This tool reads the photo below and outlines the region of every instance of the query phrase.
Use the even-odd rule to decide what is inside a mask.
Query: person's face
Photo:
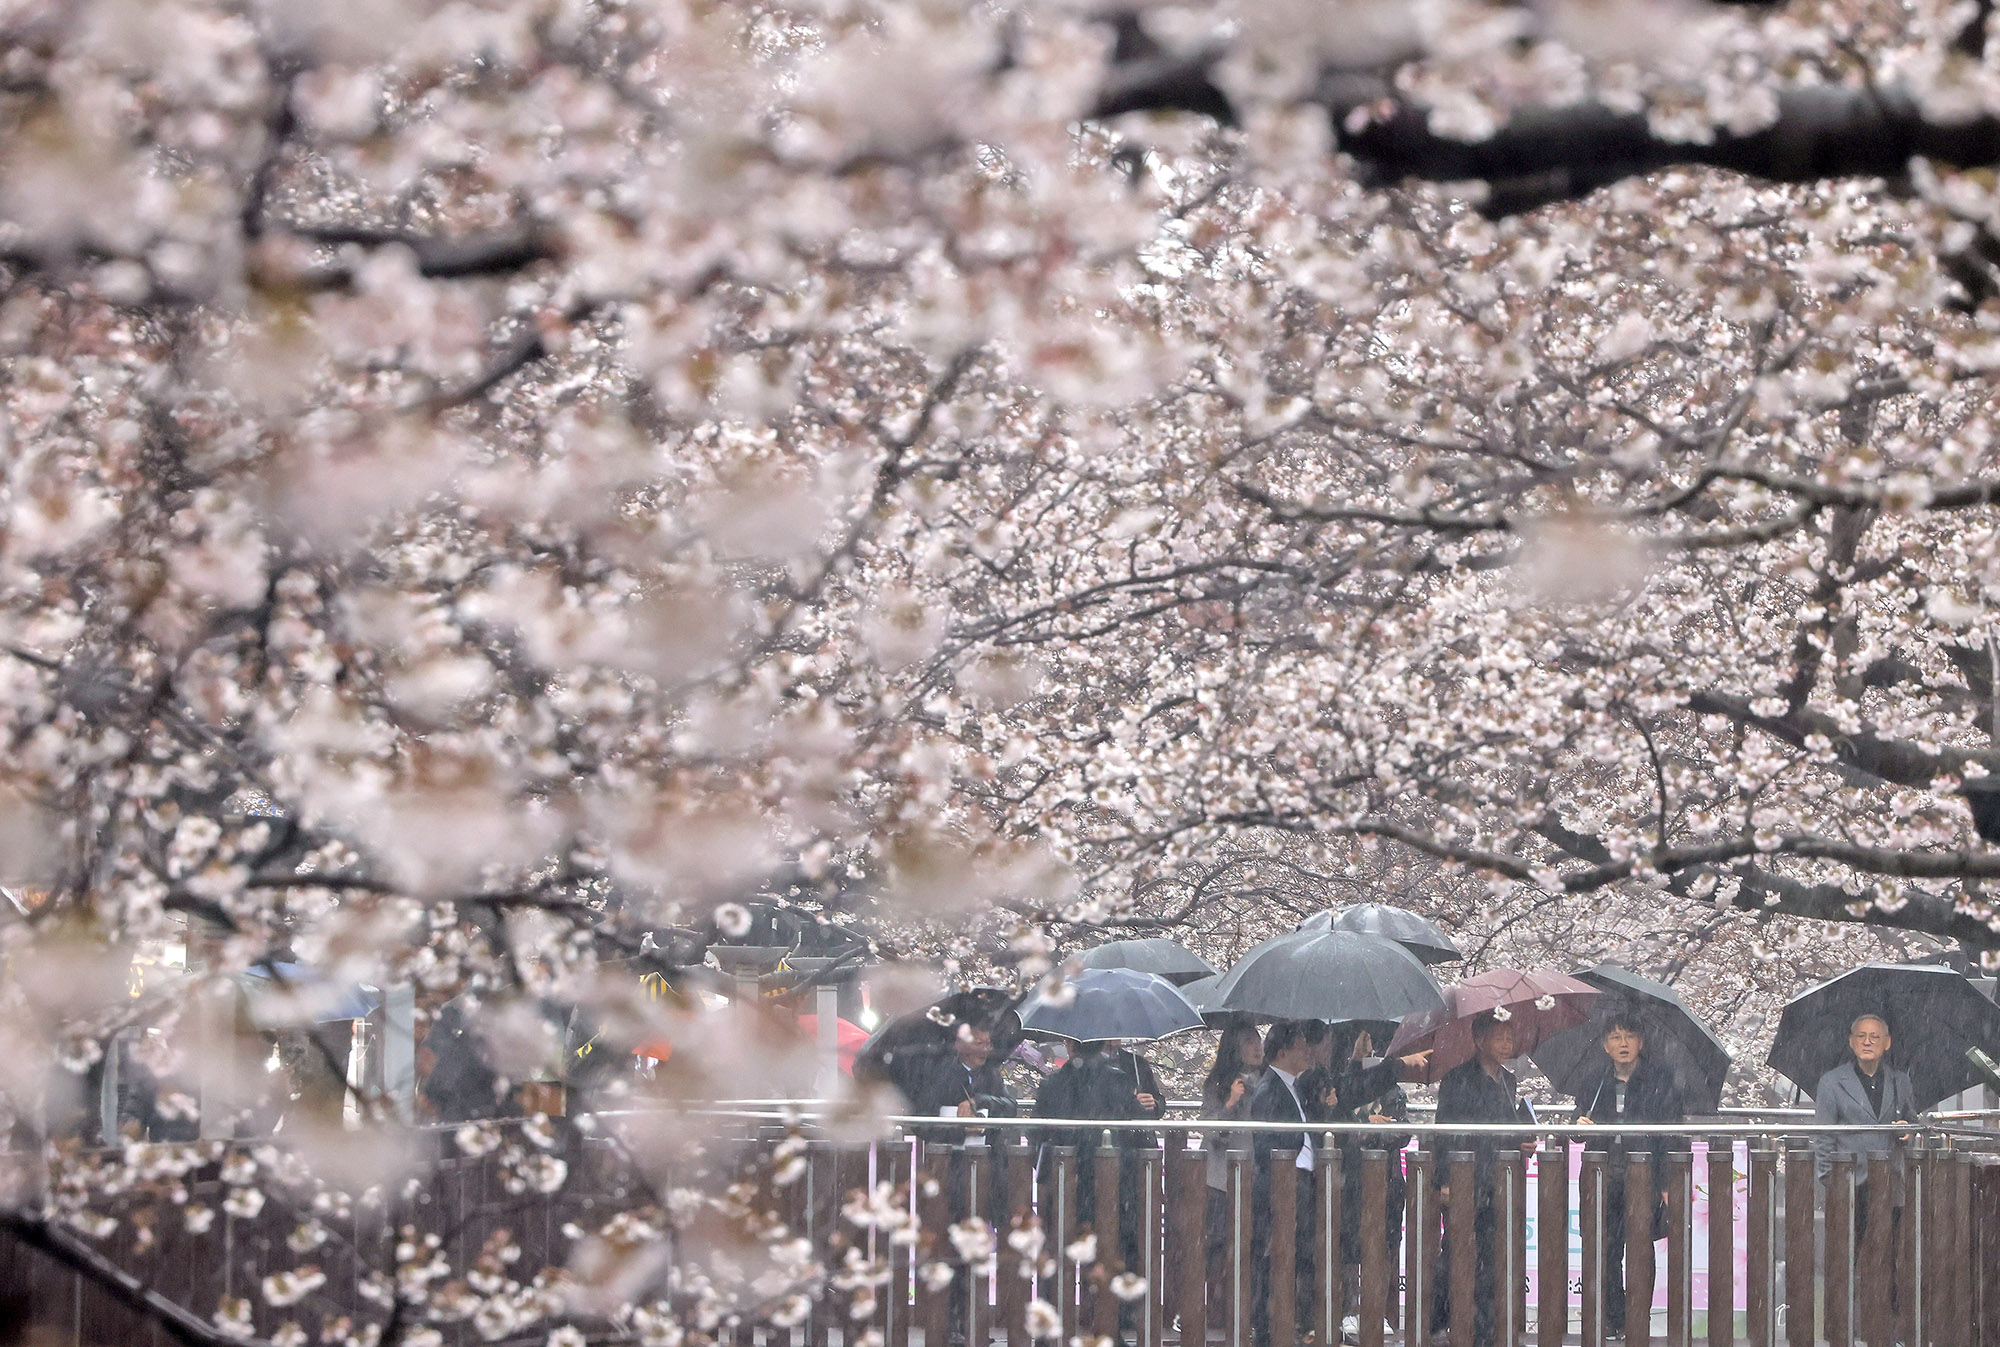
[[[1603,1040],[1603,1048],[1614,1064],[1620,1067],[1630,1066],[1635,1063],[1644,1047],[1643,1037],[1629,1029],[1619,1026],[1608,1031]]]
[[[1242,1035],[1240,1059],[1246,1067],[1257,1067],[1264,1064],[1264,1045],[1261,1036],[1253,1030]]]
[[[992,1049],[991,1033],[983,1029],[974,1028],[960,1034],[957,1040],[957,1054],[966,1066],[976,1068],[984,1065],[990,1056]]]
[[[1886,1024],[1874,1019],[1864,1019],[1853,1026],[1849,1040],[1850,1049],[1858,1062],[1865,1066],[1870,1066],[1880,1063],[1892,1044]]]
[[[1478,1043],[1478,1055],[1488,1065],[1499,1065],[1515,1057],[1515,1035],[1513,1027],[1509,1022],[1502,1021],[1488,1028]]]

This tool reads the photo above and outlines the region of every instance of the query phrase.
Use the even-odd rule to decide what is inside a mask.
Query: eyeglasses
[[[1888,1035],[1884,1033],[1868,1032],[1858,1032],[1851,1035],[1851,1041],[1864,1043],[1881,1042],[1888,1042]]]

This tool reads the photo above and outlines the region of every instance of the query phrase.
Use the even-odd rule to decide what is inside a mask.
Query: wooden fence
[[[1894,1187],[1890,1157],[1836,1159],[1824,1184],[1815,1177],[1810,1128],[1686,1131],[1657,1174],[1641,1159],[1623,1166],[1584,1146],[1584,1129],[1535,1128],[1532,1159],[1505,1128],[1485,1186],[1469,1152],[1433,1153],[1430,1128],[1405,1152],[1367,1149],[1381,1133],[1318,1134],[1311,1170],[1287,1152],[1224,1151],[1214,1189],[1201,1128],[1154,1124],[1119,1146],[1042,1146],[1037,1123],[996,1123],[970,1144],[926,1120],[920,1136],[857,1145],[811,1140],[801,1175],[776,1197],[787,1226],[806,1235],[838,1279],[796,1325],[753,1316],[717,1327],[714,1337],[750,1347],[979,1343],[1108,1338],[1146,1347],[1175,1343],[1336,1343],[1350,1314],[1362,1344],[1431,1344],[1438,1309],[1463,1347],[1486,1315],[1499,1343],[1596,1347],[1621,1330],[1627,1342],[1791,1347],[1901,1342],[1916,1347],[2000,1347],[2000,1136],[1967,1129],[1919,1129],[1902,1151],[1907,1197],[1902,1207],[1866,1199]],[[371,1273],[390,1269],[398,1231],[433,1232],[457,1269],[504,1243],[520,1253],[487,1266],[523,1281],[566,1257],[563,1229],[635,1202],[634,1175],[611,1147],[577,1144],[569,1182],[553,1197],[522,1191],[496,1156],[450,1156],[425,1169],[425,1183],[380,1205],[316,1211],[273,1198],[254,1214],[226,1211],[230,1188],[217,1165],[189,1175],[190,1200],[218,1213],[206,1232],[129,1222],[101,1240],[59,1231],[62,1258],[0,1232],[0,1287],[27,1289],[47,1347],[167,1347],[241,1300],[250,1336],[265,1341],[286,1322],[305,1325],[313,1342],[340,1316],[380,1317],[360,1288]],[[1626,1281],[1661,1287],[1660,1301],[1635,1293],[1620,1324],[1608,1321],[1603,1289],[1605,1237],[1619,1222],[1640,1231],[1662,1221],[1664,1238],[1627,1242]],[[263,1279],[301,1265],[294,1238],[309,1220],[326,1233],[311,1259],[327,1280],[293,1306],[265,1304]],[[548,1322],[503,1326],[439,1323],[450,1346],[547,1338]],[[900,1222],[856,1223],[849,1201],[870,1191],[917,1218],[914,1240]],[[1358,1264],[1342,1274],[1341,1229],[1358,1216]],[[782,1132],[745,1120],[746,1154]],[[109,1287],[102,1268],[123,1269],[128,1285]]]

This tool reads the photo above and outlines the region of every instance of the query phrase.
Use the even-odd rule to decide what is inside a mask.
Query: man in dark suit
[[[1294,1320],[1302,1334],[1310,1321],[1313,1261],[1311,1181],[1315,1164],[1312,1134],[1302,1128],[1297,1132],[1253,1132],[1252,1147],[1256,1162],[1252,1209],[1252,1236],[1256,1259],[1253,1268],[1252,1321],[1253,1340],[1262,1347],[1291,1347],[1270,1342],[1271,1191],[1275,1158],[1280,1152],[1297,1152],[1296,1167],[1304,1172],[1295,1212],[1294,1255],[1297,1316]],[[1265,1038],[1266,1071],[1251,1098],[1250,1121],[1306,1124],[1309,1114],[1297,1079],[1312,1068],[1325,1065],[1331,1041],[1329,1026],[1317,1021],[1279,1021]]]
[[[1470,1151],[1475,1156],[1473,1238],[1475,1250],[1474,1304],[1476,1321],[1472,1326],[1450,1325],[1450,1260],[1441,1258],[1434,1292],[1432,1318],[1434,1335],[1449,1329],[1454,1347],[1493,1347],[1497,1319],[1495,1173],[1500,1142],[1494,1134],[1439,1135],[1438,1154],[1433,1180],[1441,1204],[1450,1201],[1450,1154],[1455,1151]],[[1516,1055],[1514,1028],[1501,1012],[1486,1012],[1473,1019],[1474,1058],[1446,1073],[1439,1085],[1436,1114],[1437,1123],[1505,1124],[1530,1121],[1520,1103],[1517,1078],[1504,1065]],[[1517,1143],[1523,1152],[1533,1152],[1533,1140],[1527,1138]]]
[[[1018,1116],[1019,1104],[1008,1092],[998,1064],[992,1060],[993,1042],[991,1028],[968,1022],[960,1025],[948,1052],[936,1052],[915,1075],[910,1106],[912,1114],[976,1122],[983,1116]],[[927,1146],[950,1147],[951,1157],[946,1186],[947,1209],[954,1224],[976,1214],[1004,1227],[1004,1213],[1010,1210],[1010,1180],[1004,1147],[990,1150],[991,1191],[974,1207],[966,1144],[983,1145],[983,1128],[958,1121],[918,1129]],[[968,1275],[955,1278],[948,1292],[954,1341],[963,1335],[968,1303]]]
[[[1629,1011],[1618,1011],[1606,1019],[1602,1045],[1607,1059],[1601,1070],[1576,1094],[1579,1124],[1629,1125],[1639,1123],[1678,1123],[1684,1119],[1684,1110],[1672,1071],[1645,1054],[1645,1040],[1639,1018]],[[1634,1156],[1646,1159],[1651,1167],[1650,1182],[1655,1191],[1654,1214],[1643,1237],[1658,1238],[1662,1236],[1669,1137],[1660,1135],[1589,1142],[1589,1148],[1607,1154],[1603,1223],[1602,1301],[1607,1340],[1624,1338],[1628,1293],[1651,1303],[1652,1283],[1628,1285],[1625,1274],[1627,1231],[1627,1164]]]
[[[1158,1144],[1151,1131],[1085,1127],[1043,1132],[1039,1172],[1044,1185],[1054,1183],[1054,1147],[1076,1146],[1076,1211],[1078,1219],[1098,1231],[1100,1264],[1116,1271],[1138,1271],[1144,1267],[1141,1225],[1143,1188],[1139,1152]],[[1165,1111],[1165,1097],[1152,1066],[1141,1056],[1110,1041],[1076,1043],[1066,1064],[1044,1080],[1034,1106],[1035,1117],[1133,1121],[1161,1118]],[[1097,1211],[1097,1166],[1099,1146],[1107,1141],[1120,1150],[1117,1215]],[[1128,1301],[1120,1305],[1120,1325],[1129,1332],[1138,1324],[1139,1305]]]
[[[1899,1240],[1905,1182],[1905,1158],[1898,1143],[1908,1134],[1887,1129],[1908,1126],[1918,1114],[1909,1075],[1885,1063],[1893,1042],[1886,1019],[1871,1012],[1852,1021],[1848,1044],[1852,1059],[1823,1074],[1814,1092],[1816,1124],[1887,1125],[1884,1131],[1815,1136],[1815,1173],[1823,1184],[1835,1153],[1855,1154],[1859,1160],[1853,1212],[1856,1232],[1865,1231],[1872,1205],[1879,1201],[1891,1204],[1891,1242]],[[1868,1156],[1889,1155],[1891,1192],[1874,1194],[1864,1167]],[[1894,1259],[1884,1274],[1890,1278],[1892,1307],[1900,1301]]]
[[[928,1116],[953,1116],[967,1119],[996,1111],[1012,1117],[1018,1106],[1008,1093],[997,1063],[991,1061],[993,1042],[989,1028],[968,1024],[961,1025],[949,1051],[936,1053],[916,1081],[910,1106],[913,1113]],[[966,1129],[953,1127],[944,1135],[961,1136]]]

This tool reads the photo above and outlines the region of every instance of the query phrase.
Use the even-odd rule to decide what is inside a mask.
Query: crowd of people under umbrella
[[[1257,1344],[1271,1341],[1271,1186],[1280,1158],[1310,1173],[1329,1134],[1340,1151],[1343,1187],[1359,1185],[1361,1148],[1400,1153],[1412,1138],[1392,1128],[1410,1118],[1406,1084],[1435,1085],[1437,1124],[1534,1124],[1514,1065],[1529,1058],[1557,1091],[1575,1099],[1575,1124],[1665,1125],[1716,1113],[1731,1063],[1728,1051],[1670,987],[1608,963],[1576,973],[1499,968],[1441,987],[1430,969],[1463,957],[1445,933],[1415,913],[1373,904],[1311,917],[1295,931],[1256,945],[1224,974],[1169,939],[1120,940],[1087,951],[1022,999],[991,988],[959,994],[878,1034],[857,1059],[857,1073],[888,1080],[941,1137],[962,1136],[982,1118],[1020,1113],[1080,1123],[1040,1133],[1042,1166],[1056,1146],[1078,1146],[1079,1199],[1087,1203],[1098,1123],[1158,1120],[1168,1109],[1156,1070],[1135,1046],[1204,1026],[1222,1031],[1200,1093],[1202,1119],[1299,1126],[1209,1132],[1207,1141],[1211,1299],[1222,1293],[1229,1207],[1227,1156],[1246,1151],[1253,1157],[1251,1330]],[[1871,963],[1806,991],[1787,1004],[1767,1061],[1813,1098],[1815,1121],[1880,1129],[1817,1137],[1816,1169],[1823,1179],[1837,1152],[1890,1155],[1890,1193],[1856,1193],[1857,1219],[1881,1201],[1899,1218],[1903,1200],[1902,1129],[1940,1101],[1984,1082],[1978,1052],[2000,1053],[2000,1008],[1949,967]],[[1591,1148],[1606,1156],[1601,1297],[1607,1325],[1623,1325],[1628,1296],[1652,1301],[1652,1286],[1625,1284],[1627,1240],[1665,1238],[1668,1134],[1617,1132]],[[1503,1145],[1533,1152],[1531,1136],[1471,1132],[1433,1137],[1434,1151],[1472,1153],[1475,1322],[1456,1328],[1460,1344],[1494,1341],[1497,1158]],[[1348,1306],[1366,1240],[1401,1244],[1406,1175],[1392,1162],[1385,1228],[1364,1230],[1357,1192],[1344,1193],[1339,1248]],[[1069,1054],[1027,1103],[1010,1096],[998,1063],[1026,1036],[1067,1044]],[[1628,1230],[1627,1163],[1642,1157],[1655,1188],[1651,1230]],[[1297,1323],[1309,1322],[1311,1206],[1296,1203]],[[1449,1264],[1442,1261],[1430,1311],[1434,1342],[1451,1343]],[[1134,1166],[1121,1166],[1119,1243],[1136,1244]],[[1122,1147],[1157,1145],[1154,1134],[1132,1126],[1109,1132]],[[1439,1201],[1449,1200],[1450,1167],[1432,1169]],[[1357,1122],[1387,1130],[1326,1131]]]

